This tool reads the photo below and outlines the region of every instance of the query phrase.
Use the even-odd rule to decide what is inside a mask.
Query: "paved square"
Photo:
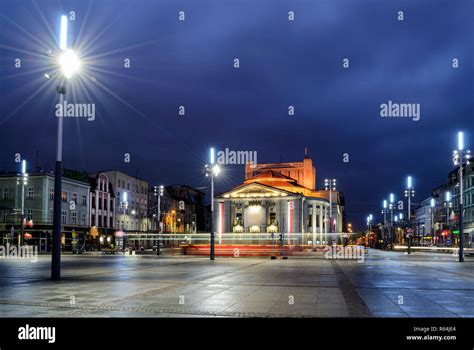
[[[40,256],[37,263],[19,260],[0,260],[0,317],[206,317],[211,316],[234,317],[474,317],[474,259],[466,258],[466,263],[459,263],[450,255],[423,253],[408,255],[397,252],[371,251],[365,262],[330,260],[319,257],[309,258],[291,257],[287,260],[271,260],[267,258],[217,258],[213,262],[204,257],[108,256],[62,256],[62,281],[50,282],[50,256]]]

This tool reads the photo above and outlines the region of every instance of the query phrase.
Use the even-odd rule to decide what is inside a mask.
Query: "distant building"
[[[148,181],[134,177],[120,171],[113,170],[100,172],[106,176],[110,185],[109,192],[115,194],[115,208],[112,214],[115,218],[115,228],[119,229],[125,232],[135,233],[149,231],[147,215],[148,211]],[[91,174],[91,176],[97,176],[97,174]]]
[[[424,244],[429,244],[447,246],[458,246],[460,229],[460,197],[459,174],[459,166],[448,174],[448,178],[446,183],[434,189],[431,196],[422,201],[421,205],[416,211],[411,223],[419,233],[420,237],[424,236]],[[473,246],[474,238],[474,167],[472,162],[463,168],[463,185],[464,211],[463,223],[466,246]],[[434,199],[433,222],[431,220],[431,210],[430,203],[432,197]],[[446,195],[448,191],[451,195],[451,201],[447,202]]]
[[[110,242],[115,239],[115,232],[117,227],[118,229],[116,218],[116,200],[112,185],[106,173],[99,173],[91,174],[89,177],[91,188],[89,202],[89,219],[88,223],[91,228],[91,235],[90,240],[94,239],[97,246],[99,244],[98,240],[102,237],[104,243]]]
[[[176,184],[164,187],[163,195],[160,199],[161,227],[161,232],[166,233],[186,233],[209,232],[209,206],[204,203],[205,193],[190,186]],[[154,231],[157,231],[158,197],[154,193],[153,186],[149,191],[149,216],[151,219],[151,226]]]
[[[54,180],[54,174],[46,173],[30,173],[28,183],[25,187],[25,216],[27,221],[33,220],[33,227],[25,227],[25,232],[31,234],[32,238],[28,240],[26,244],[38,245],[40,251],[50,250],[53,218]],[[86,235],[89,227],[89,197],[90,185],[88,179],[84,174],[65,169],[63,174],[61,199],[62,199],[61,219],[62,229],[62,244],[65,250],[70,250],[72,241],[73,235]],[[17,174],[5,174],[0,176],[0,236],[4,242],[16,242],[20,229],[21,186],[17,185]],[[10,234],[13,229],[14,235]]]
[[[302,162],[259,164],[246,165],[244,182],[240,185],[215,197],[215,216],[217,239],[221,242],[226,233],[257,234],[252,242],[260,242],[259,233],[263,239],[268,239],[268,233],[284,233],[286,239],[290,239],[292,243],[305,244],[322,244],[329,243],[331,239],[327,234],[330,230],[330,210],[332,210],[333,223],[332,232],[341,233],[343,229],[344,207],[344,198],[341,192],[332,191],[332,203],[329,203],[329,191],[316,189],[316,170],[310,157],[306,156]]]
[[[421,201],[420,207],[415,209],[415,215],[413,221],[414,229],[412,241],[413,244],[431,244],[435,236],[434,231],[432,227],[431,202],[433,195]]]

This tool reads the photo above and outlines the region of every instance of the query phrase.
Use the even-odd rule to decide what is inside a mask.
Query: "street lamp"
[[[405,188],[405,197],[407,197],[408,203],[408,213],[407,218],[408,224],[410,223],[411,215],[411,198],[414,197],[415,192],[413,184],[412,176],[408,176],[407,179],[407,184]]]
[[[330,226],[329,233],[332,233],[333,225],[333,218],[332,199],[332,191],[336,191],[336,179],[332,178],[333,179],[325,179],[324,182],[325,186],[325,190],[328,191],[329,189],[329,208]]]
[[[367,215],[367,224],[368,228],[367,241],[367,247],[369,247],[369,243],[371,230],[371,224],[373,217],[371,213],[368,217]]]
[[[446,209],[446,229],[448,228],[449,224],[449,213],[450,209],[452,206],[452,198],[450,190],[445,193],[445,200],[444,205]]]
[[[160,250],[160,246],[161,218],[161,198],[163,195],[164,191],[164,187],[165,186],[162,185],[158,186],[154,186],[154,194],[157,198],[157,212],[156,216],[157,220],[157,230],[158,234],[157,247],[157,255],[161,254]]]
[[[458,148],[453,153],[453,162],[455,166],[459,165],[459,176],[460,180],[459,183],[460,187],[460,191],[459,212],[460,210],[459,219],[460,224],[459,237],[459,262],[464,262],[464,241],[463,218],[463,165],[468,164],[471,157],[471,153],[469,149],[465,149],[463,132],[459,130],[458,135]]]
[[[395,201],[393,192],[392,194],[391,192],[389,195],[390,206],[389,204],[390,214],[390,222],[393,222],[393,211],[395,207],[394,201]]]
[[[56,159],[55,170],[54,198],[53,221],[52,252],[51,280],[60,280],[61,240],[61,207],[62,163],[63,122],[63,116],[58,116]],[[66,81],[74,76],[80,68],[80,62],[77,56],[72,49],[67,49],[68,23],[68,17],[63,15],[61,18],[60,43],[59,42],[60,54],[57,63],[57,67],[61,73],[56,90],[59,95],[59,104],[64,105],[64,96],[66,92]],[[48,74],[44,75],[48,78],[52,76]]]
[[[215,260],[215,248],[214,225],[214,177],[218,176],[220,172],[220,168],[218,164],[215,163],[215,150],[212,146],[210,149],[210,166],[206,164],[205,166],[206,172],[206,176],[211,178],[211,216],[210,239],[210,260]]]
[[[431,225],[432,239],[434,239],[434,210],[436,203],[434,198],[431,198],[430,201],[430,205],[431,221]],[[424,238],[423,236],[423,240],[424,242]]]
[[[25,212],[24,208],[25,200],[25,187],[28,183],[28,175],[26,171],[26,164],[27,166],[26,160],[22,160],[21,165],[20,174],[18,174],[17,181],[17,185],[21,185],[21,201],[20,224],[20,236],[18,242],[18,246],[22,246],[24,242],[24,230]]]
[[[384,228],[386,224],[387,205],[388,206],[387,200],[383,200],[383,206],[382,213],[384,216]]]

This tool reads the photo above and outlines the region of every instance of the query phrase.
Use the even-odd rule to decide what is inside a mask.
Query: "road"
[[[62,256],[62,281],[54,282],[49,280],[50,256],[40,256],[35,263],[29,261],[0,259],[0,317],[256,317],[474,317],[474,259],[467,257],[465,263],[460,263],[451,255],[431,253],[417,253],[409,255],[398,252],[384,252],[372,250],[365,262],[291,257],[287,260],[271,260],[267,258],[221,258],[211,261],[204,257],[108,256]]]

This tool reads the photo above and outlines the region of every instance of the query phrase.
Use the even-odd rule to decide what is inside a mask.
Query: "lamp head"
[[[80,68],[80,61],[78,57],[72,49],[67,49],[63,51],[59,57],[58,63],[62,73],[65,78],[68,79],[73,78],[74,74],[78,72]]]

